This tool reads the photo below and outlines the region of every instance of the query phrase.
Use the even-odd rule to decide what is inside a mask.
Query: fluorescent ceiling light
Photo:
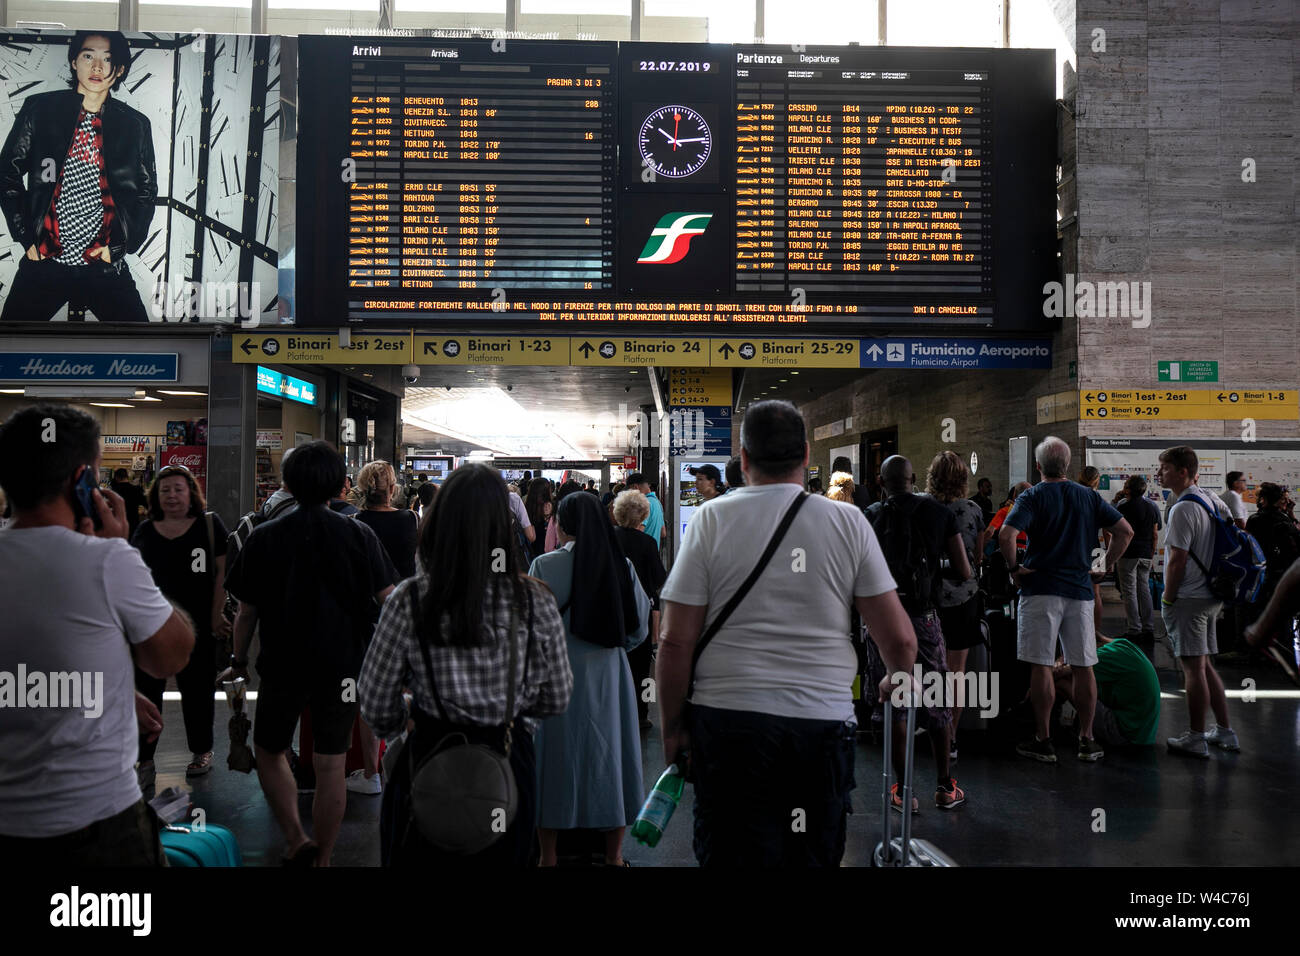
[[[66,385],[26,385],[23,392],[26,397],[47,397],[68,400],[83,398],[92,398],[99,399],[118,398],[131,399],[135,397],[135,388],[130,386],[96,386],[70,384]]]
[[[165,394],[175,396],[206,396],[206,393],[200,391],[180,390],[172,390],[158,389],[157,391],[161,394]]]
[[[18,394],[20,395],[24,393],[24,389],[20,388],[15,389],[0,389],[0,394]]]
[[[132,405],[125,403],[101,402],[90,402],[89,404],[93,406],[111,408],[132,408]]]
[[[136,401],[156,402],[160,402],[163,400],[156,397],[149,396],[145,395],[146,396],[137,396]]]

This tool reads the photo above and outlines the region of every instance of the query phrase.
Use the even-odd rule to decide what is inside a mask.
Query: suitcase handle
[[[916,706],[909,706],[907,710],[904,766],[904,781],[902,795],[901,861],[896,865],[904,867],[908,866],[910,853],[912,784],[914,764],[914,741],[916,726]],[[891,700],[887,695],[884,704],[884,761],[882,775],[883,856],[885,860],[893,860],[890,795],[893,770],[892,766],[893,706]]]

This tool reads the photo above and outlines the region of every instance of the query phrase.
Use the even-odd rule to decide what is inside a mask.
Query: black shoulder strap
[[[697,644],[693,655],[691,676],[688,688],[688,698],[693,687],[695,668],[706,647],[746,596],[768,565],[800,509],[810,495],[801,490],[787,510],[755,566],[748,576],[704,632]]]
[[[422,656],[429,678],[429,684],[434,701],[442,720],[447,721],[449,717],[437,689],[435,673],[427,645],[421,633],[420,622],[420,606],[418,582],[413,581],[408,593],[410,599],[413,631],[414,638],[421,651]],[[434,627],[435,635],[440,629],[440,612],[435,618]]]

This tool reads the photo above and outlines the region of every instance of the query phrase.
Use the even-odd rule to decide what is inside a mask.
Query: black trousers
[[[91,823],[84,828],[54,837],[32,838],[0,835],[0,857],[15,874],[34,869],[89,867],[158,867],[167,865],[159,837],[160,826],[157,815],[142,799],[120,813]]]
[[[856,724],[850,721],[807,720],[690,705],[691,762],[695,791],[694,850],[700,866],[746,867],[793,867],[838,866],[844,853],[853,777]]]
[[[149,318],[131,274],[124,261],[111,264],[99,263],[76,266],[68,266],[50,259],[35,261],[23,254],[12,286],[8,292],[0,321],[49,321],[66,303],[72,307],[89,309],[101,322],[148,322]]]
[[[182,699],[182,710],[188,748],[192,754],[202,754],[214,749],[215,681],[217,672],[215,664],[215,641],[211,632],[201,632],[196,635],[195,645],[188,664],[175,676]],[[155,678],[136,668],[135,675],[136,688],[162,710],[166,680]],[[153,760],[159,739],[149,743],[141,736],[138,759],[142,762]]]

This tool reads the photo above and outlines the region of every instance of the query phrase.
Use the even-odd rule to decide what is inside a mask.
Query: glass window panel
[[[802,43],[806,44],[845,45],[854,41],[863,45],[874,45],[877,41],[877,6],[875,0],[863,0],[853,3],[845,3],[841,0],[765,0],[765,39],[768,44]]]
[[[521,14],[577,14],[631,17],[631,0],[521,0]]]
[[[1072,40],[1061,28],[1045,0],[1013,0],[1010,13],[1010,46],[1018,48],[1048,48],[1056,50],[1057,58],[1055,77],[1058,98],[1063,95],[1063,68],[1066,63],[1074,65],[1076,61]]]
[[[721,43],[750,43],[754,41],[755,5],[754,0],[645,0],[643,10],[645,18],[659,17],[706,18],[708,22],[708,42]]]
[[[891,0],[887,7],[887,41],[890,46],[1000,47],[1002,42],[1001,0]]]
[[[350,11],[377,15],[379,11],[379,0],[268,0],[268,10],[277,10],[275,9]]]
[[[506,10],[506,0],[395,0],[396,12],[425,12],[459,14],[497,14],[504,19]]]

